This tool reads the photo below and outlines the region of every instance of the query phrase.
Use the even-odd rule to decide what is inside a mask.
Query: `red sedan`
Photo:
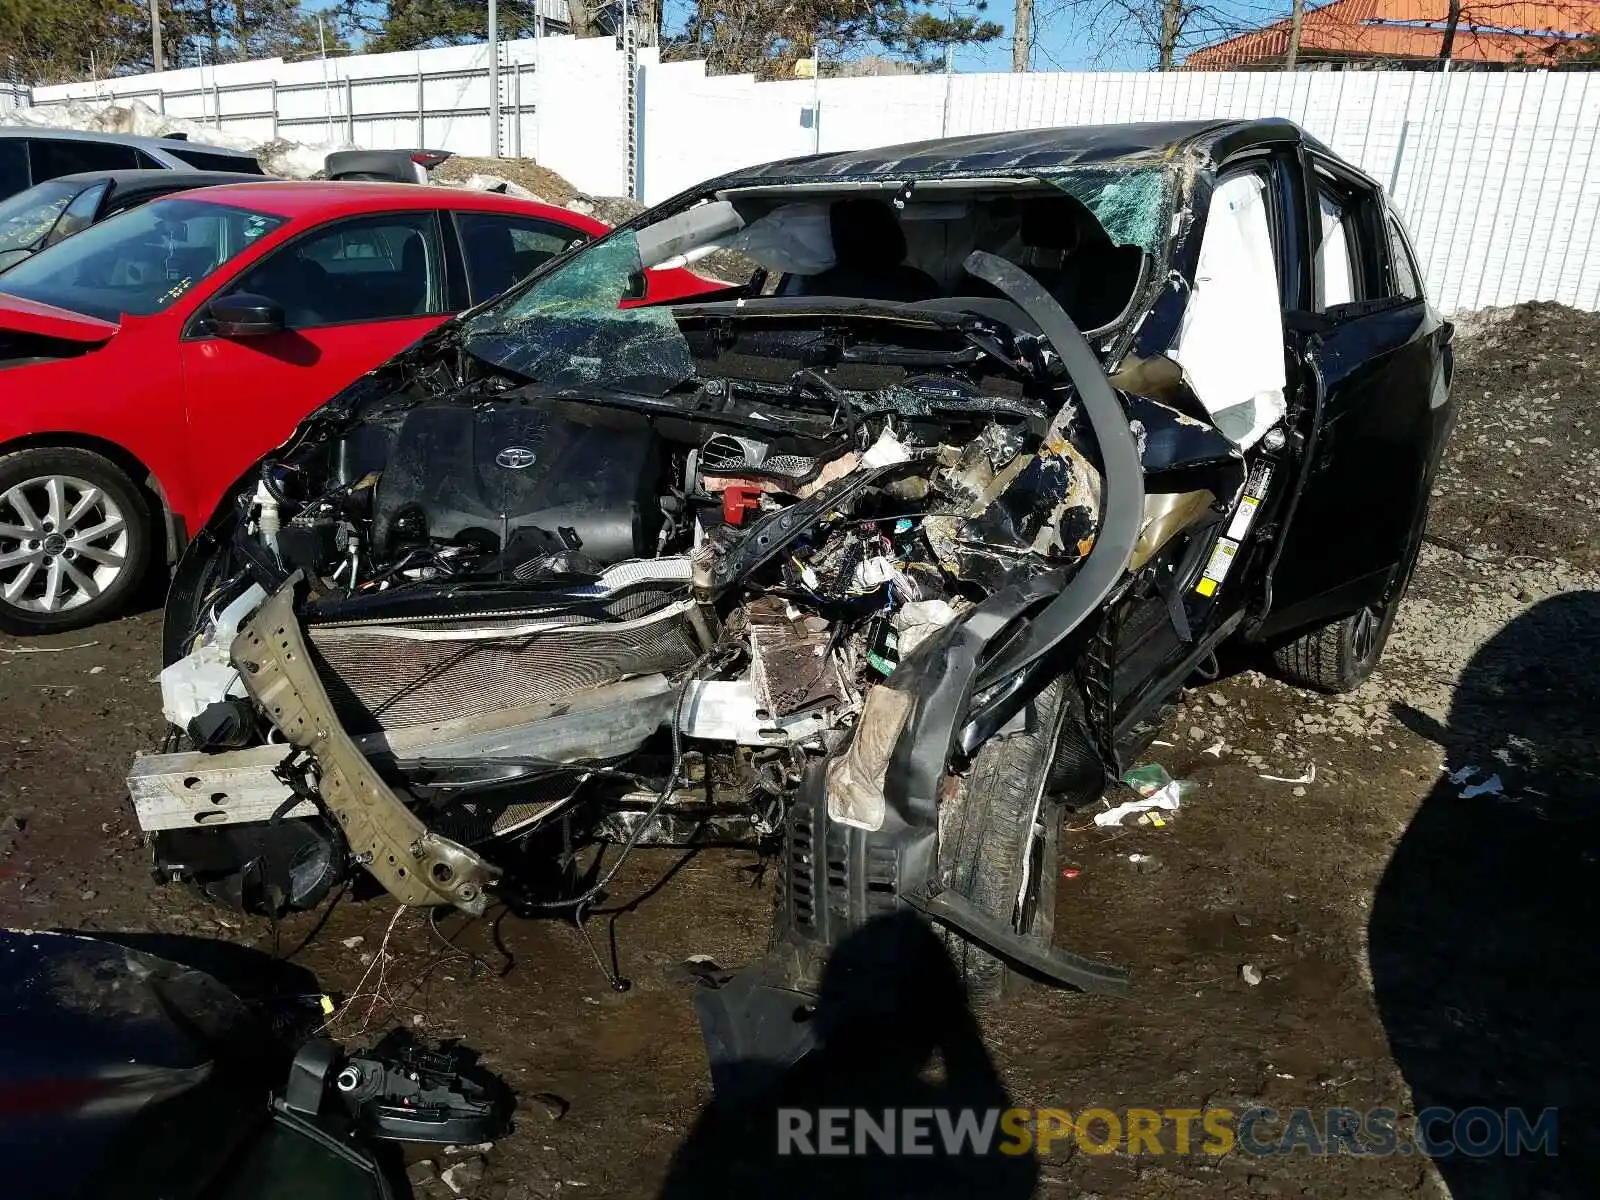
[[[0,277],[0,630],[30,632],[76,628],[106,617],[125,601],[160,553],[170,559],[253,461],[284,439],[310,410],[462,309],[486,300],[567,247],[605,232],[605,225],[570,211],[500,195],[404,184],[267,182],[213,188],[164,198],[67,239]],[[686,271],[652,272],[645,304],[717,287]]]

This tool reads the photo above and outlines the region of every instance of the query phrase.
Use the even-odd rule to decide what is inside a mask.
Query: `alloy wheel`
[[[89,603],[114,584],[126,568],[130,537],[125,514],[104,490],[76,476],[52,474],[28,479],[0,493],[0,602],[23,611],[50,614],[65,612]]]
[[[1351,634],[1351,649],[1352,659],[1357,663],[1365,663],[1374,652],[1383,618],[1383,610],[1374,606],[1367,606],[1354,616]]]

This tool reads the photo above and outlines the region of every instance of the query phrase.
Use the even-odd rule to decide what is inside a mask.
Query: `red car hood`
[[[94,317],[0,292],[0,329],[43,336],[80,343],[94,343],[106,341],[119,330],[119,325]]]

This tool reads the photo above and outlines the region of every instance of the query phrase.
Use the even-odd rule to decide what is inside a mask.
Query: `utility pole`
[[[1013,20],[1013,47],[1012,70],[1017,73],[1028,72],[1031,66],[1031,41],[1033,14],[1033,0],[1015,0]]]
[[[157,73],[164,70],[163,44],[161,23],[159,11],[159,0],[149,0],[149,11],[151,30],[153,56],[152,61],[152,70]]]
[[[1293,0],[1291,19],[1287,49],[1284,65],[1285,71],[1295,71],[1300,47],[1305,0]]]
[[[325,141],[332,143],[332,111],[331,88],[328,75],[325,35],[322,12],[316,14],[319,42],[319,48],[324,84],[325,114],[326,125],[325,132]]]
[[[501,155],[500,105],[499,36],[497,0],[488,0],[489,87],[490,157],[498,159]]]
[[[947,43],[944,50],[944,90],[942,110],[940,136],[945,137],[949,136],[948,131],[951,101],[951,94],[953,67],[953,45]]]

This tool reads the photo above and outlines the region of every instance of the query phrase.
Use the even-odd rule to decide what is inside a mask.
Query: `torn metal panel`
[[[477,916],[487,905],[486,888],[499,876],[499,870],[465,847],[436,834],[406,808],[339,724],[306,648],[294,609],[294,591],[300,580],[298,572],[255,612],[233,643],[232,656],[252,698],[260,704],[290,744],[308,752],[316,764],[318,789],[357,859],[396,898],[408,905],[450,904]]]
[[[833,637],[827,625],[816,618],[791,618],[784,613],[782,603],[767,599],[748,605],[752,684],[758,708],[774,720],[844,705],[850,693],[829,648]]]
[[[694,680],[686,685],[679,726],[684,736],[749,746],[797,744],[817,736],[832,724],[831,714],[822,710],[777,717],[759,700],[754,681],[747,679],[727,681]]]

